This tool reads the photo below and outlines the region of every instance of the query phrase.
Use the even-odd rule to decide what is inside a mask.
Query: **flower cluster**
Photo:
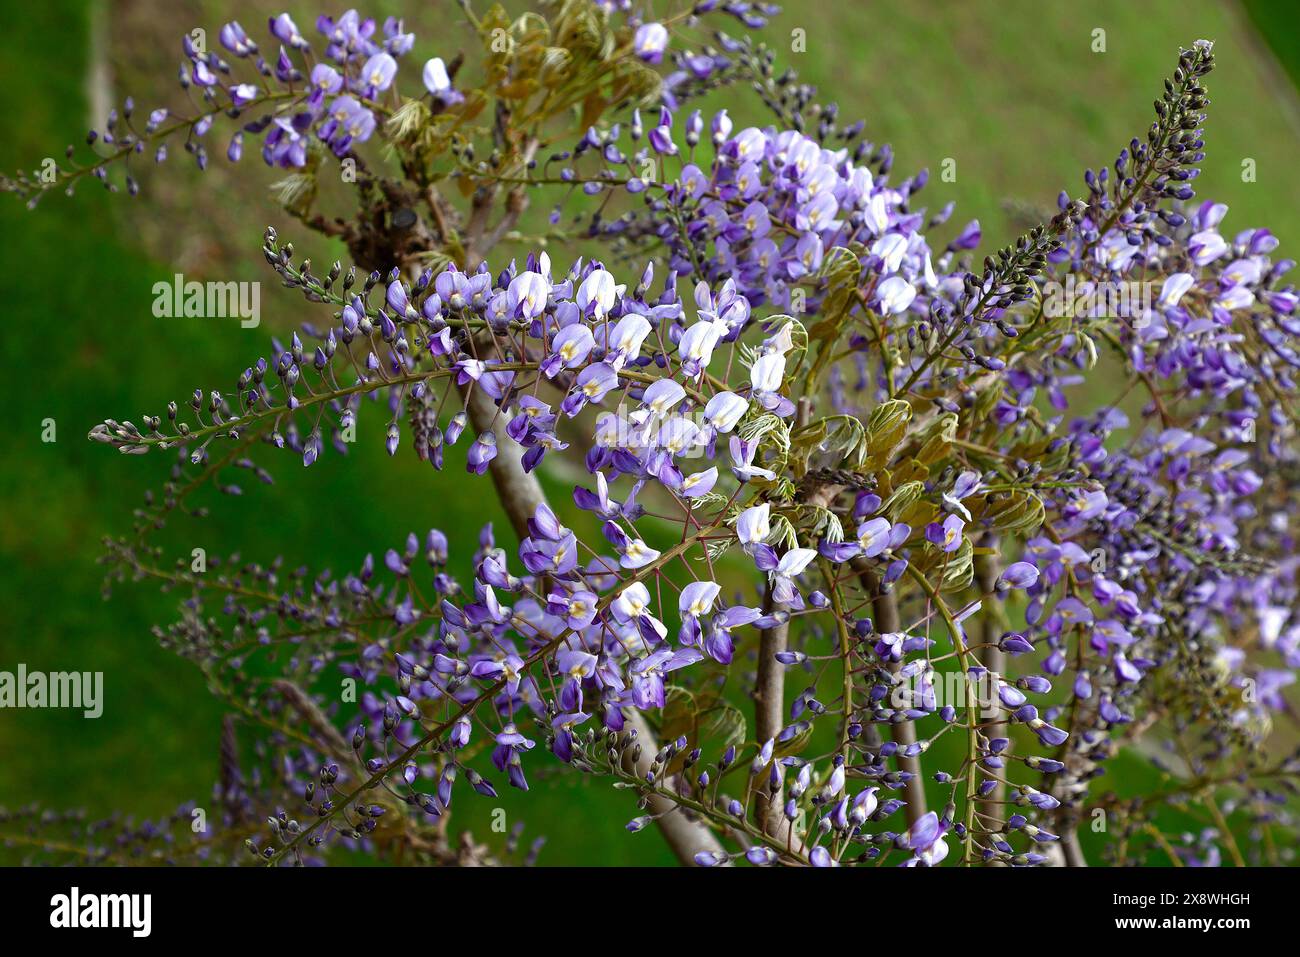
[[[0,179],[3,189],[27,196],[33,206],[48,189],[58,185],[71,193],[80,179],[90,174],[113,190],[109,166],[147,152],[160,164],[169,157],[169,141],[183,133],[185,150],[202,170],[208,165],[210,132],[223,116],[237,123],[223,151],[229,162],[241,160],[246,138],[260,138],[266,164],[292,171],[316,167],[323,149],[340,158],[352,157],[387,122],[400,131],[419,107],[423,121],[447,119],[456,126],[474,116],[454,78],[461,58],[448,62],[440,56],[429,57],[420,68],[418,93],[414,79],[403,89],[398,77],[400,60],[414,49],[416,37],[397,16],[377,20],[351,9],[338,16],[318,15],[313,30],[304,31],[288,12],[268,17],[266,48],[236,20],[223,24],[218,33],[219,49],[208,49],[202,30],[181,37],[183,59],[178,72],[179,87],[202,102],[196,114],[184,116],[164,106],[150,110],[139,125],[134,97],[110,112],[102,129],[90,129],[85,142],[100,153],[86,166],[71,161],[51,178],[44,174]],[[661,64],[670,43],[670,26],[683,19],[692,23],[716,11],[751,27],[761,27],[777,9],[765,4],[700,2],[661,22],[646,20],[622,3],[571,3],[563,11],[571,39],[583,41],[592,33],[607,33],[627,42],[620,54],[647,67]],[[571,79],[573,62],[588,50],[564,51],[558,38],[550,50],[562,52],[566,65],[547,64],[559,81]],[[491,45],[511,30],[495,24],[495,10],[492,21],[475,21]],[[138,179],[128,173],[125,184],[132,196],[139,190]],[[616,12],[624,22],[615,28]]]
[[[1300,662],[1294,547],[1296,296],[1266,230],[1221,236],[1222,205],[1190,207],[1212,54],[1206,42],[1182,52],[1146,144],[1134,141],[1053,218],[972,268],[977,222],[939,241],[950,214],[916,208],[925,175],[891,183],[891,157],[832,129],[734,127],[728,114],[687,113],[693,95],[756,64],[750,43],[673,54],[675,71],[624,124],[591,123],[572,150],[539,162],[539,134],[502,104],[491,163],[439,126],[439,115],[475,104],[527,102],[568,59],[540,51],[492,61],[486,88],[455,87],[442,60],[427,61],[423,113],[389,93],[411,36],[351,15],[318,21],[328,58],[300,74],[289,53],[308,45],[287,15],[271,20],[281,57],[258,71],[297,91],[264,140],[268,163],[301,167],[316,140],[341,156],[376,133],[394,146],[410,189],[388,193],[427,207],[430,222],[414,230],[407,205],[341,230],[357,263],[318,274],[269,228],[261,252],[282,281],[323,313],[245,369],[234,392],[201,390],[140,422],[104,420],[89,437],[133,455],[171,448],[181,457],[167,495],[142,513],[136,537],[110,544],[116,575],[155,577],[192,593],[164,640],[267,719],[271,745],[279,748],[289,719],[312,745],[290,778],[299,813],[281,809],[251,849],[264,862],[303,861],[333,834],[378,851],[407,844],[449,855],[428,832],[464,790],[491,796],[502,781],[522,790],[544,756],[635,790],[641,808],[628,830],[659,826],[681,859],[702,865],[993,862],[1015,866],[1083,862],[1079,818],[1099,806],[1118,815],[1119,863],[1154,832],[1158,800],[1097,794],[1108,760],[1142,735],[1170,743],[1187,795],[1250,781],[1236,809],[1261,834],[1280,823],[1296,760],[1269,762],[1270,725]],[[331,445],[343,452],[369,398],[387,418],[385,444],[443,469],[458,446],[471,484],[489,472],[514,536],[504,545],[485,527],[468,577],[451,575],[446,536],[430,530],[341,579],[253,565],[212,578],[169,572],[146,536],[199,490],[286,448],[310,467]],[[587,224],[613,255],[558,267],[544,250],[488,257],[518,224],[531,191],[554,186],[644,207]],[[630,72],[665,66],[670,30],[716,5],[649,22],[623,4],[565,4],[541,34],[576,39]],[[269,701],[257,658],[281,642],[292,645],[292,677],[340,672],[366,688],[351,712],[286,677]],[[1134,418],[1080,387],[1105,382],[1103,354],[1149,404]],[[239,109],[221,61],[191,50],[187,81]],[[583,472],[569,503],[548,501],[535,475],[562,459]],[[437,192],[448,152],[471,180],[464,211]],[[1151,283],[1159,293],[1114,307],[1098,290]],[[238,58],[258,51],[235,24],[221,38]],[[1087,303],[1062,309],[1047,288],[1070,283]],[[737,2],[721,10],[756,26],[768,11]],[[228,635],[199,610],[218,610],[233,623]],[[1213,860],[1210,838],[1188,860]],[[375,121],[387,96],[393,122]]]

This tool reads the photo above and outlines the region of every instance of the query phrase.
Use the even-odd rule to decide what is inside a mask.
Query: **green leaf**
[[[700,726],[702,736],[716,742],[722,750],[734,745],[739,747],[747,738],[747,722],[744,714],[734,705],[724,701],[708,710]]]
[[[969,587],[973,579],[973,547],[969,537],[964,537],[959,548],[949,558],[942,583],[941,588],[948,590],[960,590]]]
[[[851,247],[835,246],[825,255],[819,275],[826,285],[826,293],[822,301],[820,312],[825,318],[809,329],[809,338],[832,343],[838,340],[840,330],[846,320],[851,301],[856,291],[861,270],[860,255],[861,247],[856,251]]]
[[[912,407],[906,400],[897,399],[887,401],[873,409],[866,423],[866,460],[876,467],[884,465],[906,436],[907,427],[911,419]]]
[[[666,689],[665,703],[658,729],[662,739],[668,742],[684,735],[689,745],[669,766],[668,773],[675,773],[680,770],[688,751],[707,742],[720,750],[744,743],[747,735],[747,722],[743,712],[720,696],[716,689],[705,689],[697,693],[675,685],[669,685]]]
[[[905,511],[920,500],[924,491],[923,483],[919,481],[905,483],[897,487],[881,506],[881,511],[889,517],[892,522],[898,522]]]
[[[1023,535],[1036,530],[1041,527],[1045,518],[1045,510],[1042,502],[1035,493],[1021,489],[1014,489],[1004,493],[1000,493],[996,499],[990,499],[981,517],[988,522],[994,531]]]
[[[955,437],[958,424],[958,416],[954,413],[945,413],[936,420],[928,431],[928,435],[917,454],[915,459],[928,466],[946,459],[950,453],[952,441]]]

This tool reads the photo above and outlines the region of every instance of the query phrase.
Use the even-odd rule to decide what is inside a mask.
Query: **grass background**
[[[264,196],[275,176],[252,154],[232,170],[214,139],[212,169],[201,178],[179,151],[163,169],[142,171],[146,197],[132,202],[86,183],[73,201],[54,194],[34,213],[0,195],[0,231],[8,251],[0,277],[4,322],[5,413],[0,423],[0,667],[105,672],[105,714],[94,722],[65,711],[0,711],[0,805],[40,804],[159,815],[190,799],[204,804],[215,773],[221,712],[194,668],[157,648],[148,628],[168,618],[173,602],[145,587],[121,587],[108,605],[100,598],[101,537],[129,529],[131,509],[165,477],[163,457],[125,458],[84,440],[87,429],[105,416],[136,417],[194,389],[225,383],[266,348],[268,335],[303,318],[301,301],[269,280],[255,246],[266,222],[298,241],[301,233]],[[807,32],[807,50],[786,60],[840,102],[843,117],[865,117],[869,138],[894,144],[898,172],[930,168],[929,205],[958,202],[951,228],[978,217],[989,249],[1015,238],[1020,216],[1006,201],[1048,207],[1062,187],[1080,193],[1082,166],[1108,164],[1132,135],[1144,136],[1152,102],[1181,45],[1200,37],[1215,39],[1219,67],[1210,79],[1209,154],[1198,193],[1229,203],[1228,232],[1265,224],[1283,239],[1283,252],[1296,249],[1300,188],[1291,167],[1300,143],[1296,89],[1300,64],[1292,7],[1285,3],[1174,2],[1061,4],[1026,2],[833,3],[795,2],[765,33],[779,51],[796,27]],[[468,554],[481,523],[499,516],[485,486],[466,484],[456,461],[439,477],[404,454],[390,461],[363,417],[360,441],[346,460],[330,454],[309,471],[281,462],[274,488],[222,506],[217,519],[171,530],[177,554],[197,547],[344,570],[415,531],[438,525]],[[84,133],[92,5],[73,0],[32,4],[0,35],[0,109],[9,131],[0,142],[0,169],[31,168]],[[624,794],[578,777],[539,772],[526,799],[504,789],[500,801],[458,802],[458,819],[482,832],[493,806],[549,837],[543,863],[667,863],[669,859],[653,832],[628,837],[622,825],[635,812]],[[235,14],[260,40],[266,16],[281,4],[137,1],[107,4],[107,61],[115,93],[134,95],[141,109],[176,101],[174,80],[180,34],[202,24],[214,42],[218,26]],[[151,315],[152,286],[179,270],[194,278],[263,280],[263,328],[248,331],[227,320],[158,320]],[[468,43],[450,0],[406,16],[417,35],[416,60]],[[1140,790],[1156,779],[1143,760],[1130,756],[1112,766],[1113,786]],[[756,101],[739,91],[724,102],[738,122],[767,123]],[[942,183],[937,173],[945,157],[957,161],[957,181]],[[295,4],[296,21],[309,29],[316,11]],[[338,254],[297,241],[319,263]],[[45,419],[56,422],[57,442],[40,441]],[[1242,182],[1242,160],[1255,160],[1256,182]],[[389,1],[363,11],[379,16],[402,7]],[[1105,30],[1105,53],[1092,52],[1097,29]]]

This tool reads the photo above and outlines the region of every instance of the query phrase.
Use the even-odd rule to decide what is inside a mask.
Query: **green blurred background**
[[[101,598],[100,539],[129,529],[131,511],[165,476],[163,456],[124,457],[85,441],[87,429],[106,416],[135,418],[193,390],[226,384],[267,346],[269,335],[311,317],[301,300],[272,281],[258,253],[260,233],[269,222],[319,264],[340,256],[278,211],[265,192],[276,177],[251,150],[238,168],[224,161],[225,134],[212,134],[212,168],[201,177],[179,148],[162,169],[139,167],[144,193],[134,201],[85,183],[74,200],[51,194],[35,213],[0,195],[6,396],[0,470],[0,669],[103,671],[106,701],[98,721],[67,711],[0,711],[0,806],[28,803],[158,816],[189,800],[205,803],[216,771],[221,712],[193,667],[158,648],[148,629],[170,616],[175,604],[148,586],[121,587],[107,605]],[[795,27],[807,31],[807,50],[785,58],[851,118],[865,117],[868,139],[893,143],[899,175],[927,166],[933,174],[923,197],[932,209],[956,200],[952,228],[978,217],[989,249],[1013,239],[1026,215],[1052,204],[1060,188],[1080,193],[1082,167],[1108,164],[1131,136],[1144,135],[1160,84],[1181,46],[1203,36],[1215,40],[1218,67],[1210,82],[1209,154],[1197,192],[1230,204],[1226,232],[1267,225],[1294,256],[1300,215],[1294,159],[1300,149],[1300,38],[1293,3],[1162,0],[1045,4],[1032,0],[884,3],[804,1],[777,17],[765,35],[779,52]],[[175,83],[180,34],[204,26],[214,47],[218,26],[235,17],[261,42],[266,16],[283,8],[268,3],[46,0],[9,19],[0,40],[0,111],[10,132],[0,140],[0,169],[33,168],[85,134],[94,89],[135,97],[138,109],[185,105]],[[378,425],[363,418],[360,441],[347,458],[328,454],[309,471],[287,458],[274,469],[277,482],[238,501],[218,500],[216,518],[169,530],[176,555],[195,547],[342,570],[432,524],[445,530],[463,559],[472,549],[480,524],[498,516],[487,486],[465,483],[460,461],[438,477],[405,452],[392,461],[384,454]],[[483,832],[492,806],[527,822],[527,837],[548,836],[542,863],[669,863],[653,830],[630,837],[622,827],[635,812],[628,797],[602,783],[543,770],[532,772],[532,794],[457,805],[460,822]],[[245,330],[232,320],[156,319],[151,286],[177,272],[199,279],[262,281],[262,328]],[[374,3],[363,14],[401,14],[418,37],[410,63],[471,44],[453,2]],[[1144,761],[1132,756],[1115,764],[1111,785],[1134,791],[1153,783]],[[739,124],[769,122],[756,101],[740,90],[723,101]],[[309,33],[317,11],[298,3],[290,11]],[[955,183],[937,176],[947,157],[956,161]],[[56,421],[57,442],[40,441],[45,419]],[[1241,179],[1245,159],[1255,160],[1256,181]],[[1092,52],[1098,29],[1105,31],[1105,53]]]

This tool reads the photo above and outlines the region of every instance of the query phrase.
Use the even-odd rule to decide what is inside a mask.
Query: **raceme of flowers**
[[[102,130],[90,130],[86,143],[110,150],[89,166],[60,167],[55,181],[71,193],[78,179],[89,173],[115,190],[108,177],[108,164],[150,151],[156,164],[169,158],[169,139],[184,132],[184,147],[202,170],[209,163],[208,136],[223,114],[238,123],[224,146],[224,156],[233,163],[242,159],[246,138],[261,138],[261,155],[268,165],[296,171],[315,162],[316,148],[327,149],[339,158],[350,157],[406,105],[419,101],[434,115],[455,113],[466,104],[453,79],[458,63],[450,65],[440,56],[429,57],[419,69],[419,93],[399,94],[400,61],[414,49],[415,37],[398,17],[388,17],[381,23],[351,8],[339,16],[319,15],[312,30],[304,31],[288,12],[267,18],[268,44],[264,47],[237,21],[226,22],[218,32],[219,49],[211,49],[188,33],[181,40],[183,59],[178,72],[179,87],[202,100],[203,106],[195,116],[182,116],[162,106],[149,111],[139,126],[134,99],[127,97],[122,109],[111,111]],[[631,55],[648,66],[662,64],[670,39],[666,25],[632,16],[628,3],[593,3],[607,19],[617,13],[627,19]],[[717,12],[750,27],[762,27],[776,6],[703,0],[673,19],[702,17]],[[33,207],[51,183],[22,175],[6,184],[10,190],[28,195]],[[726,58],[706,58],[694,68],[704,76],[724,63]],[[131,195],[138,193],[138,179],[128,174],[126,184]]]

